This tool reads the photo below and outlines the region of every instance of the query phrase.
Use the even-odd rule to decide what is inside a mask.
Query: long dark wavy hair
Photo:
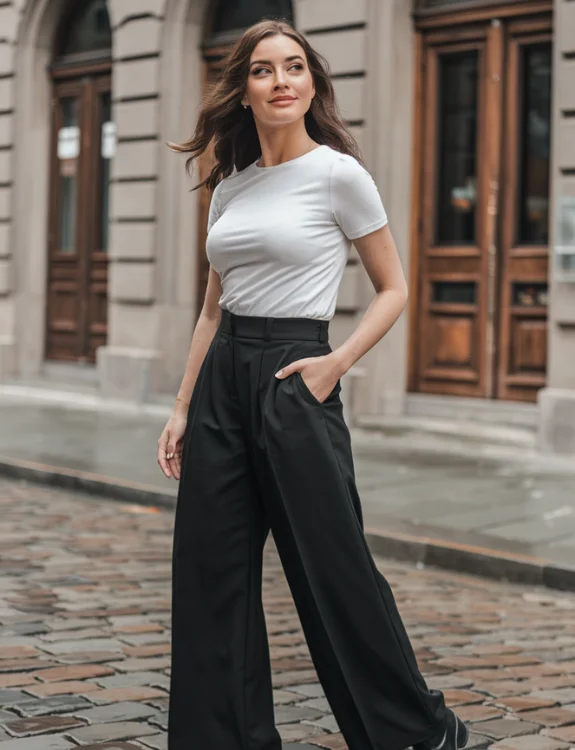
[[[205,185],[211,192],[222,179],[232,174],[234,168],[241,171],[259,158],[262,152],[252,110],[241,105],[241,100],[245,92],[252,52],[262,39],[283,34],[290,37],[303,48],[313,80],[316,92],[305,118],[305,126],[310,137],[318,143],[327,145],[342,153],[351,155],[364,165],[358,145],[346,127],[337,105],[328,60],[312,48],[305,38],[286,20],[267,19],[254,24],[245,31],[230,51],[220,78],[207,93],[202,104],[195,131],[189,140],[181,144],[167,143],[173,151],[191,154],[184,165],[189,176],[192,163],[207,150],[212,141],[215,164],[207,178],[193,189],[197,189]]]

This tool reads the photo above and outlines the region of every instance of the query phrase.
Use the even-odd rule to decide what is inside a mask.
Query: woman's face
[[[304,117],[310,106],[315,90],[311,73],[309,69],[304,50],[296,41],[285,35],[276,35],[262,40],[252,52],[246,88],[242,103],[251,106],[255,118],[262,124],[270,127],[290,124]]]

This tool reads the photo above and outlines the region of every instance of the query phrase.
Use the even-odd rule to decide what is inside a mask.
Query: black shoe
[[[469,737],[469,732],[466,726],[460,718],[456,715],[452,709],[447,708],[445,733],[442,738],[438,737],[422,742],[413,745],[413,750],[459,750],[467,745]]]

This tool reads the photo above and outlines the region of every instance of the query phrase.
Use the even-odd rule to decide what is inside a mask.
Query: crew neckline
[[[258,166],[257,162],[260,157],[257,158],[252,164],[253,169],[257,172],[262,172],[262,173],[281,168],[301,161],[315,153],[315,152],[328,147],[327,144],[320,144],[313,149],[299,156],[276,165],[271,165],[266,167]]]

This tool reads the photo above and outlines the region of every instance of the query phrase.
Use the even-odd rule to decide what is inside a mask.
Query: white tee
[[[213,192],[209,214],[206,250],[209,262],[221,278],[222,292],[219,302],[221,307],[239,315],[331,319],[334,315],[339,287],[352,241],[386,225],[387,217],[378,190],[371,176],[354,157],[339,152],[325,144],[301,156],[275,166],[259,167],[256,162],[222,180]]]

